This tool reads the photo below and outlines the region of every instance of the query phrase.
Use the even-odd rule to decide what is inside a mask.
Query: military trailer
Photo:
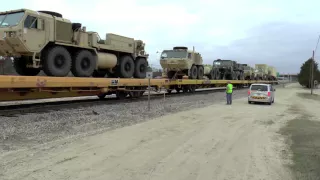
[[[224,60],[218,59],[213,61],[213,66],[212,71],[214,79],[223,80],[237,80],[238,78],[238,72],[237,74],[238,69],[237,64],[235,61],[229,60]]]
[[[145,53],[145,45],[143,41],[110,33],[106,33],[105,40],[101,39],[97,32],[90,31],[86,31],[86,27],[79,23],[73,23],[69,20],[64,18],[59,13],[47,11],[36,11],[25,9],[0,12],[0,56],[14,57],[14,66],[17,73],[26,76],[35,76],[42,70],[49,76],[67,76],[70,70],[75,77],[98,77],[145,78],[149,55]]]
[[[161,54],[160,61],[160,63],[163,69],[166,69],[167,75],[168,78],[173,79],[180,79],[184,77],[182,76],[188,76],[189,79],[203,79],[204,71],[203,60],[201,54],[195,51],[193,46],[193,51],[187,49],[189,48],[182,46],[175,46],[177,47],[173,47],[173,49],[169,50],[163,50]]]

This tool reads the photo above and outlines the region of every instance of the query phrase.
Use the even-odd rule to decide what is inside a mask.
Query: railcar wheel
[[[116,94],[117,99],[121,100],[126,98],[128,94],[126,92],[122,91],[117,91]]]

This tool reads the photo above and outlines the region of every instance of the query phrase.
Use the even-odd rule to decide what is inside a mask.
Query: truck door
[[[23,40],[25,44],[29,51],[33,52],[40,51],[43,47],[45,44],[46,36],[44,28],[44,20],[35,16],[29,15],[28,15],[25,20],[24,25],[23,36]]]

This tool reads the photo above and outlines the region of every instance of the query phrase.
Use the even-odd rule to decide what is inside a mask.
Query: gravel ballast
[[[130,101],[123,103],[102,104],[97,105],[68,109],[52,110],[50,111],[39,108],[40,111],[27,114],[16,114],[12,117],[0,116],[0,151],[4,152],[7,151],[17,150],[21,148],[26,148],[56,140],[63,138],[74,138],[92,134],[100,133],[109,130],[138,123],[168,114],[206,106],[219,102],[225,101],[225,93],[211,91],[207,93],[195,93],[194,95],[180,96],[169,96],[165,100],[161,98],[151,99],[150,103],[152,108],[148,111],[148,101]],[[234,91],[233,99],[244,97],[246,96],[246,89]]]

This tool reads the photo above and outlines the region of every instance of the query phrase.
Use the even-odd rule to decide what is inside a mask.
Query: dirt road
[[[232,106],[227,106],[224,102],[203,108],[177,113],[134,125],[110,131],[100,134],[77,139],[64,139],[26,149],[8,152],[0,155],[0,162],[2,167],[0,171],[0,179],[6,180],[17,179],[44,179],[48,180],[59,179],[70,179],[85,180],[89,179],[102,180],[135,179],[139,180],[148,179],[160,180],[171,179],[177,180],[182,179],[198,180],[207,179],[242,179],[247,180],[251,179],[284,180],[293,178],[290,170],[286,165],[291,163],[291,152],[284,136],[277,132],[289,121],[298,116],[290,111],[295,103],[300,102],[302,98],[297,96],[298,87],[277,88],[275,102],[272,106],[266,105],[249,105],[246,98],[234,100]]]

